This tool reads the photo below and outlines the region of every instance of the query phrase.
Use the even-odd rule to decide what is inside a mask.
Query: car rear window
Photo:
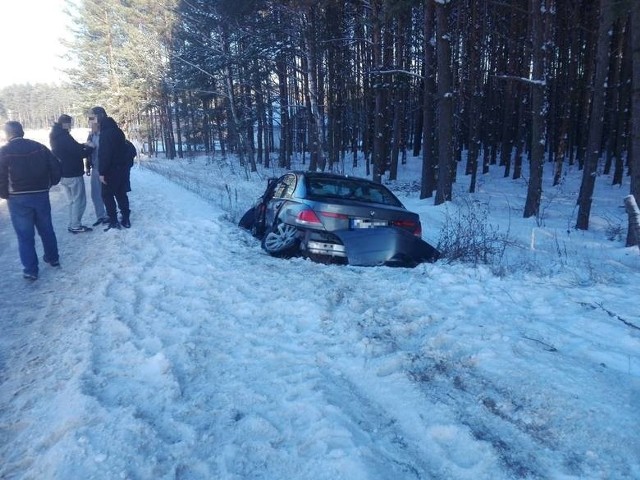
[[[401,203],[387,188],[382,185],[346,178],[324,178],[312,177],[306,179],[307,195],[316,198],[335,198],[352,200],[370,203],[376,203],[395,206],[402,207]]]

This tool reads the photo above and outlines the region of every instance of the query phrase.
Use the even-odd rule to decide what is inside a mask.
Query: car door
[[[296,178],[295,174],[286,174],[278,179],[275,186],[274,185],[273,195],[267,202],[265,215],[266,225],[274,225],[279,219],[280,213],[283,207],[291,198],[295,188],[296,182]]]

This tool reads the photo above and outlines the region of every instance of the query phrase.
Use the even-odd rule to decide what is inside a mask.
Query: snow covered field
[[[546,172],[542,219],[522,219],[526,182],[504,179],[498,168],[480,179],[478,195],[466,195],[467,180],[459,175],[452,204],[434,207],[432,200],[418,200],[419,159],[401,167],[401,180],[391,185],[407,207],[421,214],[425,239],[435,244],[448,214],[470,203],[488,205],[488,220],[512,239],[499,268],[440,262],[411,269],[370,268],[319,265],[302,259],[282,260],[266,256],[255,239],[234,225],[275,171],[250,174],[218,156],[213,160],[144,160],[132,170],[132,229],[74,235],[66,232],[67,210],[57,186],[51,195],[62,265],[59,270],[41,264],[40,278],[32,284],[22,280],[16,242],[5,201],[0,201],[0,479],[309,479],[640,479],[640,250],[623,246],[626,215],[621,205],[629,187],[611,187],[608,176],[598,177],[590,232],[573,231],[580,172],[571,170],[561,187],[552,188]],[[95,220],[89,201],[84,223]]]

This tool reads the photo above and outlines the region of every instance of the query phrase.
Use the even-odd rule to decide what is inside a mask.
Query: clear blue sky
[[[0,21],[0,45],[2,45],[2,68],[0,72],[0,88],[15,83],[59,83],[67,78],[60,70],[66,63],[59,57],[66,51],[60,43],[60,38],[69,36],[68,19],[64,12],[65,0],[15,0],[2,2]]]

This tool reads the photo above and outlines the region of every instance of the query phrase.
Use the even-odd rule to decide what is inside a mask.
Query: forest
[[[214,0],[68,0],[68,13],[73,17],[74,37],[67,47],[77,66],[69,72],[71,96],[62,108],[81,117],[92,104],[102,104],[130,135],[145,145],[146,154],[164,153],[170,158],[182,158],[197,154],[234,153],[243,167],[254,170],[258,164],[290,167],[292,159],[302,157],[310,170],[337,170],[345,162],[366,162],[367,173],[376,181],[395,179],[398,165],[413,156],[422,159],[421,196],[439,204],[450,200],[459,161],[471,177],[470,192],[476,188],[476,178],[491,169],[501,169],[505,177],[524,178],[529,182],[523,217],[540,215],[543,168],[553,170],[554,185],[562,182],[565,166],[577,164],[583,173],[575,228],[587,231],[596,175],[610,174],[615,184],[630,184],[630,194],[640,201],[640,2],[633,0]],[[0,116],[7,114],[6,101],[13,96],[8,87],[0,93]]]

